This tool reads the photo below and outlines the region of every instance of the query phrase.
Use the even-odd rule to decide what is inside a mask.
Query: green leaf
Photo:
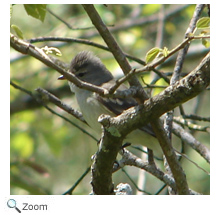
[[[167,57],[170,51],[169,51],[167,47],[164,47],[163,51],[162,52],[164,57]]]
[[[196,26],[199,30],[200,29],[209,28],[210,26],[210,18],[208,17],[205,17],[201,18],[197,21]]]
[[[210,46],[210,41],[207,39],[202,39],[202,44],[207,48],[211,47]]]
[[[16,34],[19,38],[24,39],[23,33],[17,25],[11,25],[11,28],[14,30]]]
[[[60,50],[54,47],[50,47],[46,46],[42,48],[41,49],[48,55],[49,54],[53,54],[57,56],[62,56],[62,54]]]
[[[210,33],[210,29],[204,29],[206,30],[202,30],[200,34],[199,35],[199,36],[203,36],[211,34]]]
[[[46,12],[46,6],[48,5],[44,4],[24,4],[24,7],[28,15],[32,16],[33,17],[42,21],[43,22],[45,18]]]
[[[146,63],[148,63],[154,60],[161,51],[161,49],[157,47],[155,47],[153,48],[147,52],[146,57]]]

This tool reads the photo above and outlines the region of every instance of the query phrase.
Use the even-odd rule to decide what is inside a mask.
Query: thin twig
[[[208,175],[210,175],[210,173],[200,166],[195,162],[188,157],[187,155],[177,151],[178,150],[175,150],[177,153],[181,155],[181,157],[185,158],[187,160],[197,167],[197,168],[201,170]]]
[[[186,120],[185,118],[179,117],[175,117],[173,118],[174,122],[175,122],[181,125],[186,126],[191,130],[200,131],[206,132],[210,132],[210,127],[208,126],[204,126],[198,125]]]
[[[73,38],[67,37],[57,37],[49,36],[51,37],[46,37],[32,38],[28,40],[26,40],[30,42],[31,43],[41,42],[50,41],[56,41],[72,43],[77,43],[84,44],[95,47],[100,49],[105,50],[110,52],[110,49],[106,46],[100,44],[86,39]],[[124,53],[126,57],[142,65],[145,65],[145,61],[142,60],[134,56]]]
[[[76,182],[72,187],[62,194],[65,195],[72,195],[73,190],[74,190],[83,179],[90,171],[91,170],[91,166],[89,166],[85,171]]]
[[[184,114],[182,117],[186,119],[188,119],[202,121],[210,122],[210,117],[203,117],[196,115],[193,114],[187,115]]]
[[[128,18],[123,20],[113,27],[111,27],[111,32],[113,33],[121,31],[124,31],[128,29],[137,27],[145,26],[148,24],[154,23],[158,21],[158,14],[156,13],[153,14],[148,16],[139,17],[135,19]],[[189,4],[187,5],[171,5],[168,9],[167,7],[164,13],[165,15],[165,20],[176,15],[176,14],[181,12],[182,11],[186,8],[190,6]],[[98,32],[92,30],[85,35],[83,35],[87,38],[90,38],[98,35]]]
[[[92,135],[83,128],[79,126],[67,118],[59,114],[46,105],[43,99],[42,99],[38,96],[34,95],[32,92],[21,87],[14,83],[15,82],[10,81],[10,85],[11,85],[15,88],[20,90],[20,91],[24,92],[29,95],[39,103],[43,106],[49,111],[55,115],[58,116],[68,122],[75,127],[76,127],[84,133],[91,137],[93,139],[97,142],[98,140]]]
[[[179,80],[180,74],[181,73],[184,60],[189,48],[190,43],[187,43],[186,45],[178,54],[175,67],[174,68],[173,76],[172,76],[171,80],[171,84],[173,84],[177,81]],[[195,27],[196,29],[196,24],[202,11],[205,6],[204,4],[197,4],[194,13],[189,25],[188,29],[187,29],[185,34],[185,38],[188,37],[189,34],[194,32]],[[196,38],[195,36],[194,38]]]
[[[186,143],[196,151],[209,163],[210,163],[210,152],[208,148],[193,137],[190,133],[185,131],[181,126],[176,123],[173,123],[172,128],[173,133],[179,137]]]
[[[166,5],[162,4],[160,9],[158,13],[158,19],[157,30],[157,34],[156,38],[155,47],[162,47],[163,39],[164,28],[165,20],[165,14],[164,12],[165,6]]]
[[[113,170],[116,171],[120,168],[124,167],[126,165],[138,167],[138,168],[143,169],[153,175],[157,178],[162,181],[169,186],[170,186],[174,189],[176,189],[175,181],[174,181],[173,177],[170,176],[161,171],[155,164],[151,165],[146,161],[141,160],[140,158],[133,154],[129,151],[126,149],[122,149],[124,150],[119,152],[122,156],[121,160],[118,161],[118,169]]]
[[[162,57],[157,60],[156,60],[152,63],[150,63],[143,67],[139,69],[137,69],[135,70],[135,74],[138,74],[143,72],[152,70],[159,65],[165,61],[177,52],[182,49],[188,44],[189,44],[189,42],[195,39],[198,39],[194,36],[190,36],[185,39],[179,44],[176,47],[169,51],[167,55]]]
[[[140,189],[136,183],[129,175],[124,168],[121,168],[122,172],[126,173],[125,174],[129,179],[137,190],[143,193],[150,195],[153,195],[151,193],[144,190]]]
[[[92,26],[90,27],[80,28],[74,28],[67,22],[60,17],[51,10],[48,8],[47,7],[47,11],[56,18],[67,26],[69,29],[74,30],[87,30],[95,27]]]
[[[38,88],[35,90],[43,96],[41,97],[45,99],[43,100],[47,100],[51,102],[62,109],[70,114],[81,121],[82,122],[86,124],[87,124],[82,115],[82,113],[76,110],[75,110],[66,104],[64,103],[58,98],[52,94],[50,93],[46,90],[41,88]]]

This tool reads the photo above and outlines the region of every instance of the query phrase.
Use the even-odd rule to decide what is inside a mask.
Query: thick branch
[[[186,176],[179,162],[175,152],[171,144],[170,140],[168,136],[163,128],[162,123],[159,121],[161,120],[154,120],[151,124],[159,142],[161,147],[163,151],[170,168],[172,172],[172,174],[175,180],[176,184],[177,193],[180,195],[189,195],[189,188],[187,183]]]
[[[118,91],[113,94],[109,94],[108,90],[98,86],[90,84],[91,83],[84,82],[79,79],[74,75],[71,73],[66,72],[59,64],[61,64],[61,62],[54,59],[45,54],[42,49],[40,49],[37,47],[20,39],[19,39],[12,34],[10,36],[10,45],[16,50],[24,54],[27,54],[39,60],[49,67],[54,69],[64,76],[65,78],[75,84],[77,87],[86,89],[87,90],[98,93],[99,94],[104,97],[107,96],[105,97],[120,98],[118,97],[124,98],[132,95],[135,93],[133,89],[126,92],[120,91]]]
[[[112,168],[118,152],[120,148],[124,136],[115,136],[111,134],[108,129],[104,129],[104,135],[102,139],[101,138],[100,148],[97,153],[97,157],[93,165],[92,172],[93,178],[92,176],[92,181],[93,191],[97,194],[113,194],[112,173]],[[117,61],[126,76],[132,69],[126,58],[124,54],[104,23],[93,5],[83,5],[84,8],[91,20],[94,25],[99,32],[101,36],[104,40]],[[140,101],[144,101],[148,98],[145,92],[137,78],[135,76],[131,76],[129,80],[130,85],[138,87],[140,89],[137,96]],[[111,150],[106,150],[106,148],[111,148]],[[107,167],[102,164],[106,163]],[[106,161],[108,162],[103,162]]]
[[[107,118],[103,117],[100,121],[104,126],[115,126],[122,135],[126,135],[133,130],[143,126],[147,123],[159,117],[168,111],[173,109],[183,103],[191,99],[196,96],[204,90],[209,86],[210,80],[210,54],[208,54],[194,70],[185,77],[173,85],[168,87],[163,91],[157,95],[145,101],[143,105],[136,106],[129,109],[125,111],[120,115],[116,117]]]
[[[132,69],[126,58],[124,53],[122,51],[112,35],[104,23],[93,5],[83,5],[84,8],[91,20],[94,25],[99,32],[101,36],[104,40],[112,53],[120,66],[122,69],[125,75],[129,73]],[[129,82],[131,86],[135,86],[139,88],[139,91],[137,95],[138,99],[140,99],[140,101],[143,101],[148,98],[147,95],[141,85],[137,78],[135,76],[131,76],[131,79],[130,77]]]
[[[170,166],[176,182],[177,190],[179,194],[189,194],[189,191],[185,175],[177,159],[174,151],[161,127],[156,119],[166,112],[171,110],[183,103],[187,101],[196,96],[204,90],[209,86],[210,80],[210,55],[208,54],[202,61],[199,66],[184,78],[177,82],[173,85],[168,87],[158,95],[150,99],[145,101],[143,105],[131,108],[124,112],[120,115],[116,117],[113,117],[101,115],[99,118],[99,122],[104,126],[105,130],[113,130],[119,136],[125,137],[128,133],[135,129],[139,128],[145,125],[151,121],[156,134],[159,138],[160,143],[164,153]]]
[[[93,24],[99,32],[103,39],[106,43],[117,61],[124,72],[126,75],[132,69],[127,60],[125,56],[119,46],[110,32],[104,23],[93,5],[85,5],[87,4],[83,5],[84,8],[91,20]]]
[[[67,79],[73,83],[80,88],[83,88],[91,91],[96,92],[102,95],[108,94],[108,92],[104,89],[100,87],[84,82],[80,80],[74,75],[65,71],[61,66],[60,67],[56,61],[51,57],[50,57],[44,53],[42,49],[40,49],[29,43],[22,41],[24,40],[19,39],[12,34],[10,36],[10,45],[16,50],[24,54],[27,54],[34,57],[42,62],[46,65],[56,70],[57,71]]]
[[[158,139],[166,157],[166,159],[168,163],[176,182],[177,190],[179,194],[189,194],[189,189],[187,183],[185,174],[178,160],[174,150],[173,149],[171,143],[171,132],[173,116],[173,112],[171,109],[170,111],[166,113],[166,115],[164,123],[164,127],[166,131],[166,134],[162,135],[164,132],[159,130],[163,130],[162,129],[158,129],[158,126],[154,126],[155,122],[152,124],[154,128],[155,133],[160,132],[157,136]],[[179,78],[184,59],[189,47],[190,43],[189,41],[185,46],[179,53],[174,71],[171,80],[170,84],[172,85],[176,83],[176,81],[180,79]],[[190,23],[190,25],[185,36],[185,38],[190,39],[188,38],[187,38],[189,33],[192,33],[195,28],[196,24],[196,22],[198,19],[203,7],[201,5],[197,6],[194,15]]]
[[[91,168],[92,170],[92,179],[91,183],[93,188],[93,192],[98,195],[114,195],[114,186],[112,180],[112,171],[113,165],[116,159],[117,154],[121,147],[124,137],[120,136],[115,136],[105,129],[104,129],[103,133],[103,137],[101,139],[99,146],[99,148],[95,156],[95,158]]]

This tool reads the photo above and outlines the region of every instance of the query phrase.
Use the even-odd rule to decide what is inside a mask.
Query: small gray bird
[[[125,99],[119,98],[114,99],[110,98],[106,98],[102,97],[96,93],[75,86],[72,82],[68,81],[71,91],[75,93],[77,101],[82,113],[84,118],[90,127],[100,134],[101,134],[101,125],[98,121],[98,117],[102,114],[106,114],[112,116],[118,115],[128,108],[138,105],[135,99],[130,97]],[[116,82],[113,76],[101,61],[98,57],[95,56],[92,52],[86,51],[82,51],[75,56],[71,62],[69,72],[74,74],[76,77],[85,82],[108,89]],[[126,136],[125,141],[137,145],[143,145],[153,150],[156,155],[161,156],[162,151],[151,127],[149,123],[148,125],[139,129],[133,131]],[[116,91],[122,91],[128,88],[122,84]],[[62,75],[58,79],[65,79]]]

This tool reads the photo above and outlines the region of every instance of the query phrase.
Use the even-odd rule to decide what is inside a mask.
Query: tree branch
[[[158,22],[158,13],[154,13],[156,14],[148,15],[150,16],[139,17],[135,19],[128,18],[123,20],[116,25],[110,28],[111,32],[113,33],[130,29],[130,28],[134,28],[138,26],[138,27],[145,26],[145,25],[153,23]],[[175,17],[177,13],[179,13],[191,5],[171,5],[170,7],[165,10],[165,20],[166,20],[171,17]],[[92,30],[85,35],[83,37],[90,38],[98,35],[96,31]]]
[[[41,104],[37,102],[36,101],[34,98],[27,94],[23,95],[24,94],[20,95],[14,100],[10,102],[10,115],[12,115],[15,113],[23,111],[37,108],[41,107]],[[69,86],[66,85],[61,87],[54,89],[51,88],[46,90],[52,94],[55,95],[59,98],[61,98],[65,95],[66,96],[72,95],[71,91],[69,90]]]
[[[110,131],[104,127],[103,135],[98,152],[97,151],[96,158],[92,167],[92,181],[93,191],[97,194],[114,194],[113,190],[112,175],[112,168],[118,152],[121,146],[123,140],[125,136],[121,135],[118,136],[114,134],[111,134],[115,131],[108,132]],[[94,25],[99,32],[101,36],[104,40],[117,61],[126,76],[132,69],[127,60],[124,54],[115,40],[104,23],[93,5],[83,5],[84,8],[91,20]],[[131,76],[129,80],[130,85],[138,87],[139,90],[137,96],[140,101],[144,101],[148,98],[145,92],[137,78],[135,76]]]
[[[172,130],[174,134],[181,138],[181,140],[182,140],[195,150],[209,163],[210,163],[210,152],[208,148],[193,137],[194,136],[184,130],[181,126],[176,123],[173,123],[172,128],[173,126]]]
[[[180,77],[180,73],[181,73],[184,60],[187,53],[190,45],[190,40],[184,47],[184,48],[180,50],[177,57],[176,64],[174,68],[173,74],[170,80],[170,85],[172,85],[176,83],[176,81],[178,81]],[[196,6],[194,13],[189,25],[188,29],[186,31],[185,36],[186,40],[187,38],[190,39],[189,36],[189,35],[193,33],[196,27],[196,22],[197,22],[202,11],[204,7],[205,6],[201,4]],[[172,129],[173,113],[172,109],[170,112],[166,113],[165,122],[164,122],[166,130],[167,133],[171,140]],[[197,37],[193,36],[194,39],[197,39],[195,38]]]
[[[118,161],[118,164],[115,169],[114,167],[114,172],[121,168],[122,168],[127,165],[136,167],[144,170],[155,176],[157,178],[162,181],[168,186],[169,186],[174,190],[176,190],[176,184],[174,178],[168,174],[166,174],[153,164],[150,164],[149,162],[141,160],[140,158],[133,154],[129,151],[127,149],[123,149],[120,153],[122,156],[121,160]],[[198,195],[199,193],[189,189],[190,194],[193,195]]]
[[[50,93],[46,90],[41,88],[37,88],[36,91],[41,95],[43,99],[49,101],[59,107],[63,110],[70,114],[81,121],[82,122],[86,124],[87,124],[82,115],[82,113],[76,110],[75,110],[66,104],[62,102],[62,101],[52,94]]]
[[[187,120],[181,116],[177,117],[174,116],[173,121],[180,125],[188,127],[191,130],[197,131],[208,132],[208,134],[210,130],[210,126],[206,126],[198,125]]]
[[[49,95],[51,94],[46,91],[45,93],[45,90],[38,90],[41,91],[41,95],[43,94],[42,98],[37,95],[32,93],[32,92],[21,87],[11,81],[10,84],[11,85],[15,88],[23,92],[24,92],[30,96],[38,103],[46,108],[47,110],[63,119],[80,130],[84,133],[86,134],[96,141],[98,141],[94,136],[89,133],[83,128],[79,126],[67,118],[63,116],[62,116],[53,110],[45,104],[45,100],[46,100],[49,98],[50,101],[56,103],[56,105],[61,106],[59,107],[71,114],[75,117],[79,119],[81,119],[82,122],[86,122],[82,119],[82,115],[79,112],[75,111],[70,107],[68,105],[64,104],[60,101],[57,101],[60,99],[58,99],[53,95]],[[46,94],[46,99],[45,97]]]
[[[106,43],[113,55],[123,71],[126,76],[132,69],[126,58],[124,53],[122,51],[112,35],[104,23],[93,5],[83,5],[84,8],[91,20],[94,25],[99,32],[101,36]],[[132,86],[136,86],[139,90],[137,94],[138,100],[142,101],[146,100],[148,97],[137,78],[135,76],[131,76],[129,80],[130,85]]]
[[[170,175],[166,174],[159,169],[155,164],[150,164],[149,162],[141,160],[140,158],[130,152],[126,149],[123,149],[121,153],[120,154],[122,155],[122,159],[118,161],[118,167],[113,170],[116,171],[120,168],[122,168],[127,165],[132,166],[139,167],[137,168],[143,169],[153,175],[157,178],[162,181],[169,186],[176,190],[176,186],[175,181]]]
[[[172,76],[171,80],[171,84],[173,84],[177,81],[179,80],[180,74],[182,70],[183,63],[189,47],[190,43],[188,43],[178,54],[175,67],[174,68],[173,76]],[[191,20],[188,28],[185,34],[185,38],[187,38],[189,34],[189,33],[193,33],[196,26],[196,22],[197,22],[202,11],[205,6],[204,4],[197,4],[193,16]]]
[[[172,172],[176,181],[181,182],[177,184],[177,188],[179,185],[179,191],[184,194],[187,194],[188,190],[186,183],[186,179],[185,175],[181,169],[181,166],[175,165],[175,162],[173,166],[173,164],[174,158],[171,158],[172,156],[168,157],[166,156],[168,162]],[[182,68],[183,63],[190,44],[190,42],[188,42],[180,51],[177,58],[176,63],[173,74],[171,78],[170,84],[172,85],[176,83],[177,80],[179,80],[180,75]],[[186,32],[185,37],[186,38],[188,37],[189,33],[193,33],[194,30],[196,26],[196,23],[203,8],[203,6],[201,5],[197,5],[196,9],[195,9],[193,17],[191,20],[189,27]],[[171,109],[170,111],[166,113],[164,124],[165,129],[170,141],[169,142],[171,146],[172,126],[173,116],[173,112]],[[176,157],[174,152],[173,150],[173,157]],[[177,164],[179,163],[177,159]],[[176,171],[177,170],[176,174],[174,171]],[[179,171],[179,175],[178,172]]]
[[[92,172],[92,180],[91,182],[93,189],[94,194],[101,195],[114,195],[114,186],[112,180],[112,173],[113,165],[116,159],[117,154],[121,147],[124,137],[122,136],[113,135],[107,130],[109,129],[104,129],[102,133],[103,135],[100,142],[98,151],[97,151],[91,168]]]
[[[195,36],[189,36],[185,39],[179,44],[174,48],[173,49],[169,51],[167,55],[162,57],[157,60],[153,61],[155,62],[150,63],[143,67],[139,69],[137,69],[135,70],[135,74],[138,74],[143,72],[146,71],[154,70],[154,68],[161,64],[177,52],[182,49],[190,43],[190,41],[194,40],[195,39],[199,39]]]
[[[166,89],[157,95],[145,101],[143,105],[138,106],[130,108],[122,113],[121,115],[115,117],[107,118],[106,121],[104,116],[100,121],[104,126],[109,126],[114,125],[118,129],[120,133],[125,134],[129,133],[133,130],[143,126],[148,122],[159,117],[166,112],[173,109],[183,103],[191,99],[196,96],[204,90],[209,86],[210,80],[210,54],[208,54],[194,70],[175,84],[166,88]]]
[[[149,114],[145,119],[143,111],[140,115],[138,114],[136,115],[138,120],[135,123],[134,117],[135,113],[140,113],[141,110],[135,112],[136,107],[132,110],[130,109],[124,112],[119,116],[112,118],[101,115],[99,118],[99,122],[104,126],[104,131],[114,130],[114,131],[120,138],[125,137],[128,133],[136,128],[143,126],[149,118]],[[98,14],[95,9],[93,5],[83,5],[83,6],[90,18],[102,37],[105,41],[112,52],[114,56],[123,70],[125,75],[128,74],[131,69],[130,65],[127,62],[124,55],[117,44]],[[168,162],[170,166],[175,179],[176,180],[177,190],[179,194],[189,194],[189,191],[185,175],[180,165],[179,164],[174,151],[171,145],[168,149],[167,141],[164,142],[165,134],[162,139],[159,123],[154,122],[153,125],[154,128],[159,135],[158,135],[161,146],[167,158]],[[183,89],[184,95],[180,95],[183,94],[179,89],[177,91],[179,95],[175,98],[174,97],[175,105],[173,108],[169,109],[170,110],[177,106],[176,100],[179,101],[184,97],[185,97],[180,103],[184,102],[195,96],[195,91],[196,91],[196,95],[202,91],[191,90],[185,83],[184,85],[185,79],[181,86],[174,86],[175,89],[182,88],[187,88]],[[172,54],[185,46],[192,38],[188,38],[174,50],[173,50],[167,55]],[[113,186],[112,185],[111,180],[111,176],[109,175],[107,187],[108,192],[110,192],[109,187]],[[135,79],[131,78],[130,84],[134,84],[137,87],[140,83],[135,83]],[[205,84],[200,79],[199,77],[197,81],[193,76],[193,82],[197,83],[201,82]],[[167,56],[157,61],[158,65],[165,60]],[[164,102],[164,107],[171,102],[174,106],[174,102],[168,101],[170,102]],[[147,99],[145,92],[141,97],[142,99]],[[145,101],[144,107],[147,102],[152,102],[153,98]],[[108,137],[103,145],[109,142]],[[205,77],[205,78],[209,85],[209,78]],[[185,92],[189,96],[187,99],[185,96]],[[201,83],[198,86],[204,90],[204,87],[201,87]],[[121,142],[122,139],[114,141]],[[166,101],[166,99],[164,98],[160,100]],[[131,120],[130,126],[129,124],[128,120]],[[110,135],[111,139],[115,135]],[[140,125],[141,120],[144,124]],[[95,177],[100,176],[92,174]],[[166,94],[170,93],[165,90]],[[172,88],[172,95],[174,91]],[[128,116],[122,117],[127,114]],[[154,117],[155,120],[158,117]],[[153,117],[152,119],[147,122],[152,121]],[[153,68],[148,66],[150,69]],[[152,108],[150,112],[152,113]],[[132,79],[134,82],[132,83]],[[163,112],[167,112],[167,110]],[[142,120],[140,118],[141,115]],[[93,186],[94,189],[94,183]]]
[[[204,69],[209,72],[209,66],[207,66],[207,61],[209,64],[209,55],[204,65],[199,65],[200,68],[173,86],[169,87],[157,96],[144,102],[144,104],[124,112],[122,115],[114,118],[105,118],[107,117],[100,118],[100,122],[104,125],[104,133],[97,156],[92,169],[93,175],[97,175],[92,182],[95,193],[106,193],[113,193],[113,187],[111,177],[112,172],[109,170],[111,169],[123,138],[129,132],[145,124],[146,120],[140,120],[141,117],[145,119],[145,116],[148,122],[158,117],[171,108],[173,108],[195,96],[203,90],[205,89],[209,82],[209,75],[204,74]],[[32,45],[19,40],[16,41],[15,37],[11,37],[11,46],[25,54],[29,54],[40,60],[49,66],[55,69],[66,77],[66,78],[74,83],[78,83],[76,85],[92,91],[96,91],[104,95],[109,92],[99,89],[81,82],[77,82],[78,80],[55,64],[43,51],[37,48]],[[98,15],[93,6],[88,7],[93,10],[88,12],[93,18],[89,17],[97,24],[96,28],[100,30],[100,33],[103,37],[122,68],[128,73],[131,69],[124,55],[118,46],[114,47],[116,43],[109,32],[104,32],[107,28],[102,22],[98,23],[96,19]],[[103,159],[99,161],[98,157],[105,157],[106,153],[110,161],[107,165],[111,168],[106,168],[106,165],[100,163]],[[111,132],[112,124],[119,132],[119,136],[112,135]],[[100,170],[104,171],[104,178],[98,177],[100,176],[100,172],[96,170]],[[132,85],[140,84],[139,82],[131,81]],[[118,123],[114,124],[117,121],[110,121],[113,119],[118,119]],[[126,121],[130,123],[124,127]],[[142,99],[143,100],[147,99],[145,95]],[[98,190],[101,188],[105,188],[100,191]],[[101,168],[95,168],[100,165]],[[205,69],[201,67],[205,65]],[[179,179],[175,175],[174,178]],[[182,191],[179,187],[178,191]],[[99,186],[94,186],[94,183]],[[129,113],[132,109],[134,111]],[[153,115],[148,114],[147,111]],[[101,182],[103,186],[100,187]],[[135,80],[134,76],[132,80]],[[127,116],[124,119],[123,116]]]
[[[16,50],[24,54],[27,54],[39,60],[49,67],[54,69],[64,76],[65,78],[75,84],[77,87],[86,89],[87,90],[98,93],[99,94],[104,97],[120,98],[124,98],[130,96],[131,96],[135,93],[134,89],[126,91],[118,91],[113,94],[110,94],[108,90],[98,86],[90,84],[91,83],[84,82],[79,79],[74,75],[72,73],[66,72],[64,68],[63,67],[63,63],[58,60],[57,60],[52,57],[45,54],[42,49],[40,49],[37,47],[20,39],[19,39],[12,34],[10,34],[10,45]]]
[[[107,131],[112,129],[116,130],[119,135],[124,137],[130,132],[145,125],[150,122],[152,122],[152,125],[159,141],[175,179],[178,194],[189,194],[189,191],[187,183],[185,174],[182,169],[178,161],[174,151],[162,127],[156,119],[164,113],[173,109],[183,103],[194,97],[200,93],[209,86],[210,78],[210,68],[209,64],[210,60],[210,55],[208,54],[196,68],[192,72],[175,84],[168,87],[163,91],[159,94],[150,99],[145,101],[143,105],[136,107],[131,108],[124,112],[120,115],[116,117],[113,117],[102,115],[99,117],[99,121]]]
[[[106,46],[102,45],[98,43],[96,43],[86,39],[73,38],[67,37],[58,37],[48,36],[50,37],[46,37],[32,38],[28,40],[31,43],[51,41],[55,41],[71,43],[75,43],[84,44],[94,47],[110,52],[110,49]],[[145,61],[142,60],[134,56],[124,53],[127,58],[136,62],[142,65],[145,65]]]
[[[151,123],[154,131],[156,135],[164,154],[171,170],[176,183],[176,190],[179,195],[189,195],[189,189],[185,174],[179,162],[175,152],[171,144],[170,140],[163,127],[162,122],[159,121],[161,120],[153,120],[155,121]]]

